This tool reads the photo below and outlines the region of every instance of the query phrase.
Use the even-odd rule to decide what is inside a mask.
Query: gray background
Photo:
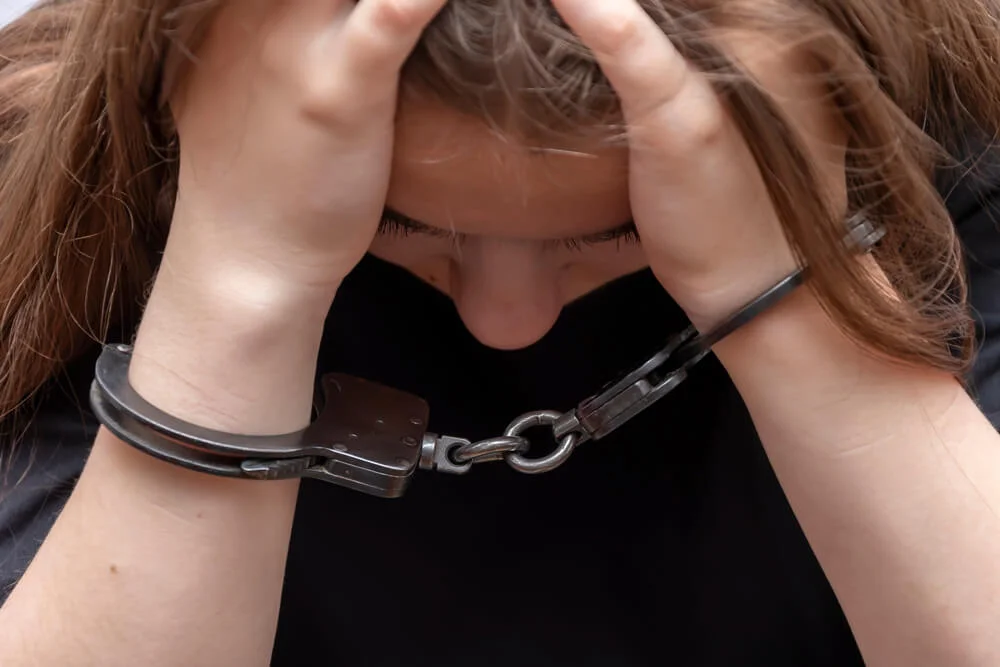
[[[4,24],[20,14],[33,4],[35,0],[0,0],[0,25]]]

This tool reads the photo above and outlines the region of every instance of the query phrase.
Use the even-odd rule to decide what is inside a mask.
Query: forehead
[[[399,111],[388,206],[431,225],[468,234],[525,239],[544,239],[569,237],[599,232],[627,221],[630,216],[628,190],[628,152],[626,148],[605,146],[594,141],[556,147],[530,147],[489,128],[485,123],[436,103],[413,99],[404,101]]]

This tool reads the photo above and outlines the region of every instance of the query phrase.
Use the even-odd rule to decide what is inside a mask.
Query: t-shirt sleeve
[[[5,600],[24,572],[64,506],[81,472],[97,429],[96,422],[78,399],[68,397],[46,402],[27,426],[6,428],[5,433],[16,442],[12,449],[9,439],[4,445],[0,467],[0,605]]]
[[[977,330],[977,353],[968,379],[972,393],[981,408],[996,428],[1000,429],[1000,158],[996,149],[992,149],[976,158],[977,166],[943,193],[962,241],[966,260],[970,303]]]

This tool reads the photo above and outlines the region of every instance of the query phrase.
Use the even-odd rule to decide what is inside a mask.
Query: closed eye
[[[380,235],[405,237],[416,234],[448,239],[457,244],[464,242],[465,235],[431,226],[386,207],[383,211],[378,230]],[[585,247],[612,242],[630,244],[639,244],[640,240],[637,229],[632,220],[622,225],[605,231],[587,235],[546,241],[545,244],[552,244],[572,250],[580,250]]]

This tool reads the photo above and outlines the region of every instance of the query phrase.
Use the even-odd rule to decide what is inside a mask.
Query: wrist
[[[308,316],[325,318],[342,280],[354,267],[340,269],[328,262],[324,263],[302,256],[298,258],[298,266],[293,267],[291,261],[280,259],[281,253],[269,247],[259,251],[223,247],[179,227],[172,227],[165,252],[157,274],[154,289],[161,294],[171,295],[176,294],[195,306],[203,302],[210,309],[222,308],[235,311],[237,316],[255,311],[262,317]]]
[[[750,373],[800,373],[819,383],[823,378],[830,380],[855,375],[855,371],[874,362],[889,364],[888,360],[880,359],[856,341],[850,339],[825,310],[807,284],[803,285],[766,311],[757,316],[716,344],[712,350],[731,374]]]
[[[251,286],[263,287],[284,301],[317,302],[320,307],[327,309],[341,283],[363,257],[364,253],[345,248],[348,244],[339,244],[334,248],[325,248],[318,242],[309,245],[296,237],[293,227],[299,223],[292,216],[269,222],[244,218],[238,228],[230,223],[234,213],[220,214],[211,205],[191,203],[179,195],[177,206],[171,225],[161,270],[171,270],[180,277],[190,274],[200,279],[211,278],[209,286],[223,289],[227,295],[244,296],[255,293]]]
[[[768,293],[798,277],[804,277],[805,267],[796,259],[789,246],[782,244],[766,257],[762,256],[745,258],[741,261],[729,261],[722,267],[697,275],[670,276],[658,274],[661,282],[688,315],[690,320],[700,332],[705,333]],[[884,237],[885,229],[862,216],[855,216],[848,221],[848,231],[842,240],[844,250],[857,256],[870,277],[877,281],[887,297],[894,298],[894,291],[878,265],[869,255],[870,251]]]
[[[936,403],[932,406],[926,402],[926,387],[958,387],[948,374],[934,369],[913,367],[880,355],[847,335],[823,308],[818,299],[808,288],[803,287],[717,344],[714,351],[753,414],[777,420],[801,436],[793,440],[801,446],[816,446],[828,453],[843,451],[883,434],[893,411],[898,412],[905,405],[923,405],[930,414],[945,407]]]
[[[258,273],[244,274],[215,266],[209,271],[180,271],[166,259],[156,280],[137,334],[129,372],[130,382],[146,400],[174,416],[205,427],[246,434],[273,435],[299,430],[308,423],[312,404],[316,361],[326,316],[332,298],[297,289]]]
[[[684,311],[690,321],[700,333],[706,334],[780,283],[797,269],[796,262],[788,261],[771,263],[765,268],[758,266],[741,273],[730,267],[725,271],[701,276],[673,276],[658,275],[661,283],[675,301]]]

